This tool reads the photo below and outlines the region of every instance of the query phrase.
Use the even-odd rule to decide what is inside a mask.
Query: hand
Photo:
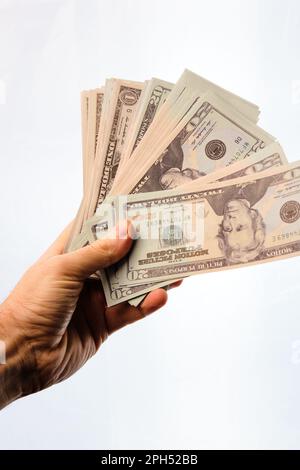
[[[71,253],[62,254],[70,232],[69,226],[46,252],[26,273],[0,308],[0,340],[5,341],[6,349],[7,363],[0,366],[0,408],[18,398],[41,390],[67,378],[77,371],[98,349],[111,333],[150,314],[165,304],[168,295],[162,288],[149,293],[138,308],[123,303],[107,309],[100,281],[87,279],[95,271],[113,264],[123,257],[129,251],[132,241],[128,234],[128,227],[124,226],[124,237],[99,241]]]

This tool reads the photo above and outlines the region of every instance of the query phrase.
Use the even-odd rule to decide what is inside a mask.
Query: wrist
[[[14,315],[13,306],[7,301],[0,305],[0,409],[6,406],[17,399],[39,390],[36,371],[34,355],[31,350],[30,345],[26,338],[22,336],[18,325],[14,324]]]

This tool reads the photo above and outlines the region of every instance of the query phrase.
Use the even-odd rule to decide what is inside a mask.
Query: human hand
[[[99,241],[71,253],[63,253],[70,231],[69,226],[46,252],[25,274],[9,296],[0,307],[0,340],[5,341],[7,363],[0,366],[0,408],[20,397],[36,392],[68,378],[82,366],[98,349],[111,333],[152,313],[165,304],[167,297],[165,290],[158,289],[148,294],[139,307],[133,307],[126,302],[107,309],[100,281],[88,279],[96,270],[113,264],[126,255],[131,246],[132,241],[128,233],[129,227],[124,225],[123,236]],[[173,286],[181,284],[177,282]]]

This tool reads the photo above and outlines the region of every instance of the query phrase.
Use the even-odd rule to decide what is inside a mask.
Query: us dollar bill
[[[88,119],[87,128],[85,157],[86,161],[86,175],[85,177],[86,181],[85,188],[91,180],[91,173],[93,169],[94,160],[95,158],[100,124],[104,94],[104,87],[98,89],[90,90],[88,94],[89,99],[88,114]]]
[[[102,110],[103,103],[104,97],[104,87],[98,88],[100,89],[91,90],[90,95],[91,105],[89,109],[88,126],[88,133],[87,137],[88,143],[88,152],[90,156],[90,160],[93,161],[95,157],[96,153],[99,132]]]
[[[288,164],[288,161],[281,145],[277,142],[273,142],[262,149],[241,160],[238,161],[232,165],[227,166],[217,171],[202,177],[200,181],[197,179],[179,187],[182,192],[186,190],[191,191],[199,188],[199,183],[204,186],[208,183],[233,179],[245,176],[249,176],[280,166]]]
[[[132,306],[138,306],[143,300],[149,292],[155,289],[162,288],[167,288],[170,283],[169,279],[164,281],[156,283],[155,288],[149,283],[131,286],[121,286],[117,289],[112,292],[110,298],[106,297],[106,301],[108,307],[116,305],[122,302],[128,301]],[[101,281],[103,279],[100,277]]]
[[[255,105],[188,70],[186,69],[170,93],[168,98],[158,111],[146,134],[138,146],[133,152],[129,160],[125,166],[125,172],[129,175],[134,174],[137,166],[141,167],[143,164],[143,157],[150,158],[149,152],[158,146],[162,136],[170,134],[174,128],[186,115],[193,103],[197,102],[206,92],[212,92],[238,111],[245,118],[256,124],[259,113],[259,108]],[[116,183],[112,189],[113,194],[120,194],[128,192],[128,186],[122,184],[122,179],[118,177],[118,186]]]
[[[153,78],[147,84],[144,91],[142,92],[139,104],[133,125],[131,127],[130,132],[127,138],[123,154],[114,183],[114,185],[117,184],[119,175],[122,175],[122,169],[134,151],[142,140],[146,133],[154,118],[168,97],[174,85],[161,79]]]
[[[148,294],[144,294],[139,296],[138,296],[128,300],[128,303],[133,306],[136,307],[141,304],[141,303],[145,298],[147,295]]]
[[[136,307],[141,304],[149,292],[147,292],[147,293],[133,298],[133,299],[128,300],[128,303],[135,307]],[[165,286],[163,285],[159,285],[159,283],[156,285],[152,285],[151,291],[161,287],[166,291],[170,290],[171,286],[169,283]],[[175,282],[177,281],[172,281]]]
[[[164,104],[172,89],[173,85],[172,83],[166,82],[159,79],[152,79],[149,83],[147,88],[146,93],[144,100],[144,106],[142,107],[136,120],[134,132],[133,131],[131,139],[128,143],[128,147],[127,150],[130,156],[131,155],[143,138],[154,118],[157,113],[163,104]]]
[[[81,112],[81,129],[82,151],[83,174],[83,186],[84,190],[86,189],[87,179],[87,167],[86,169],[87,159],[86,153],[87,147],[87,139],[88,123],[89,101],[89,91],[87,90],[82,91],[80,96]]]
[[[120,263],[118,268],[125,264],[128,275],[122,279],[122,286],[127,285],[133,286],[142,282],[159,282],[193,274],[244,266],[298,255],[300,250],[300,163],[289,164],[257,174],[211,184],[192,192],[178,192],[170,191],[163,193],[130,196],[126,205],[127,215],[139,212],[139,223],[144,222],[147,229],[157,230],[157,219],[160,212],[160,220],[170,220],[169,226],[159,225],[159,237],[155,240],[142,238],[137,240],[128,258]],[[202,210],[202,220],[203,236],[200,240],[193,235],[189,237],[177,218],[172,228],[169,215],[173,211],[178,215],[178,208],[186,208],[196,214],[198,205]],[[108,270],[104,279],[105,293],[109,296],[109,290],[116,292],[116,285]],[[174,238],[174,233],[180,236]]]
[[[224,181],[249,175],[249,176],[268,170],[273,167],[274,168],[288,163],[282,147],[277,143],[273,143],[264,149],[253,155],[246,160],[238,162],[231,166],[202,178],[200,182],[204,185],[210,182]],[[189,184],[181,187],[182,192],[186,190],[191,191],[199,186],[199,181],[196,180]],[[147,294],[142,295],[128,302],[135,306],[140,304]],[[153,283],[149,291],[160,287],[159,282],[157,285]],[[166,285],[165,289],[168,289]]]
[[[103,116],[107,119],[104,125],[106,128],[103,132],[105,138],[102,143],[103,147],[97,146],[97,165],[95,171],[89,211],[92,215],[109,192],[112,186],[117,171],[125,141],[136,110],[143,86],[143,84],[132,82],[119,81],[116,81],[115,88],[112,92],[112,97],[109,97],[110,112],[108,116]]]
[[[213,184],[213,178],[217,181],[222,181],[251,175],[258,174],[271,168],[286,164],[287,161],[282,148],[278,143],[273,143],[264,149],[246,159],[226,168],[220,170],[214,174],[203,178],[197,181],[198,185],[203,182],[204,187],[208,184]],[[108,305],[113,305],[118,302],[128,300],[134,296],[126,297],[125,292],[122,288],[123,284],[125,285],[132,276],[130,269],[130,262],[116,265],[113,270],[107,270],[102,272],[102,280],[105,294]],[[84,231],[86,239],[91,243],[98,238],[105,237],[109,226],[107,213],[103,210],[102,214],[98,213],[92,218],[86,222]],[[111,225],[115,225],[117,219],[117,215],[113,210],[113,201],[117,198],[112,198],[108,201],[107,210],[112,210],[111,218]],[[149,291],[161,286],[158,282],[146,287]],[[195,182],[192,182],[193,189],[195,189]],[[184,191],[189,190],[185,186]],[[127,214],[129,218],[133,214]]]
[[[88,173],[87,144],[88,124],[89,104],[90,98],[88,90],[83,90],[80,95],[81,115],[81,130],[82,152],[82,163],[83,185],[83,196],[72,227],[70,235],[65,248],[65,251],[71,251],[74,243],[75,242],[74,237],[78,237],[78,233],[79,233],[82,226],[82,222],[81,222],[84,209],[85,201],[85,195],[87,191],[88,185]]]
[[[134,185],[129,179],[127,187],[122,187],[122,193],[134,193],[156,191],[174,188],[192,181],[244,158],[259,150],[274,141],[273,137],[245,118],[233,108],[214,94],[208,93],[196,101],[190,110],[164,142],[159,145],[151,157],[145,157],[145,163],[137,173]]]
[[[170,83],[155,79],[150,80],[144,94],[146,98],[150,96],[149,105],[144,116],[140,107],[141,94],[135,112],[139,108],[141,112],[136,119],[130,120],[135,122],[135,128],[138,132],[136,136],[126,128],[126,134],[132,139],[128,149],[128,154],[138,157],[134,165],[140,165],[139,156],[144,154],[145,147],[152,149],[163,136],[165,131],[167,135],[186,113],[190,106],[191,97],[195,98],[208,90],[211,90],[237,108],[245,116],[256,123],[259,111],[257,106],[203,78],[186,69],[174,87]],[[119,91],[118,87],[122,84],[134,87],[144,87],[138,82],[127,82],[115,79],[108,79],[105,85],[105,97],[102,112],[104,117],[99,135],[95,163],[92,169],[93,177],[91,182],[89,174],[91,159],[86,157],[86,141],[88,114],[88,102],[94,89],[82,93],[83,154],[84,168],[84,178],[85,194],[81,209],[76,218],[76,228],[74,225],[74,235],[78,234],[82,228],[83,221],[94,213],[94,209],[97,205],[97,192],[101,179],[105,180],[107,176],[107,170],[103,176],[105,157],[105,152],[108,142],[114,110]],[[115,165],[110,165],[114,176],[108,184],[104,180],[105,192],[108,193],[114,182],[122,157],[121,152],[119,163]],[[125,174],[129,175],[133,173],[132,168],[126,169]],[[156,129],[154,133],[150,133],[150,128]],[[126,144],[121,148],[126,150]],[[169,93],[170,85],[173,90]],[[129,149],[132,144],[133,152]],[[89,120],[93,128],[93,123]],[[138,155],[135,153],[139,149]]]
[[[178,97],[185,94],[185,95],[197,92],[200,94],[211,91],[237,109],[248,119],[254,123],[258,122],[260,111],[257,105],[225,89],[188,69],[185,69],[172,91],[170,98],[166,104],[165,109],[178,99]]]
[[[68,242],[66,247],[66,251],[71,251],[77,247],[82,237],[79,236],[83,221],[84,213],[86,209],[87,202],[89,195],[89,190],[93,175],[93,171],[99,132],[105,88],[103,87],[96,89],[83,91],[81,94],[81,111],[82,133],[82,148],[83,170],[83,197],[76,216],[76,220],[72,228]]]
[[[101,118],[96,137],[96,152],[93,164],[89,173],[89,183],[88,188],[84,188],[84,197],[76,217],[72,232],[67,247],[67,251],[71,251],[74,246],[78,246],[78,242],[84,221],[90,216],[93,215],[97,207],[105,197],[112,187],[113,181],[117,171],[126,137],[134,116],[143,87],[143,83],[112,79],[107,79],[105,85],[104,95],[101,105]]]

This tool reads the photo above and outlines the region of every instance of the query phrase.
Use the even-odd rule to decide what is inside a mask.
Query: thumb
[[[129,250],[132,244],[132,239],[130,236],[132,228],[128,222],[117,227],[108,235],[106,239],[98,240],[91,244],[72,252],[66,253],[59,256],[62,270],[64,274],[77,280],[84,280],[101,268],[104,268],[114,264],[125,256]]]

